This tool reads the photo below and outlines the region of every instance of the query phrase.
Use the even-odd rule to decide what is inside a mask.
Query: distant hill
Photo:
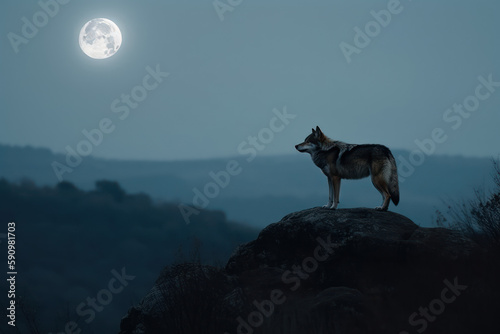
[[[115,181],[97,181],[93,190],[84,191],[65,181],[53,187],[39,187],[27,180],[17,184],[0,179],[0,220],[5,227],[0,233],[0,247],[7,254],[6,240],[7,222],[15,222],[16,248],[15,259],[19,273],[16,283],[19,333],[35,333],[25,329],[26,322],[21,313],[22,304],[40,325],[39,332],[66,333],[65,324],[71,321],[77,322],[84,332],[115,333],[120,316],[151,287],[160,269],[173,263],[194,260],[216,265],[227,260],[236,246],[257,236],[258,230],[226,220],[224,212],[203,210],[186,224],[176,205],[169,203],[154,203],[147,194],[128,194]],[[131,277],[121,290],[117,282],[111,289],[107,283],[122,272]],[[95,295],[102,305],[96,307],[98,314],[84,304]],[[116,292],[110,297],[117,301],[109,304],[109,296],[99,294],[105,288]],[[8,291],[7,280],[1,280],[0,287],[1,291]],[[0,333],[5,327],[7,322],[1,322]],[[78,307],[82,302],[84,307],[78,313]]]
[[[289,212],[325,204],[328,190],[326,179],[308,156],[299,153],[288,156],[259,156],[249,163],[242,157],[222,159],[183,161],[133,161],[109,160],[90,157],[84,158],[82,163],[71,172],[63,175],[64,179],[84,189],[91,189],[98,178],[118,181],[127,192],[146,192],[154,199],[183,202],[191,205],[197,188],[202,194],[206,185],[214,181],[209,172],[217,173],[226,169],[228,161],[234,160],[238,162],[241,172],[231,178],[227,186],[219,189],[217,196],[208,201],[208,209],[224,210],[230,219],[250,224],[254,226],[263,227],[271,221],[277,221]],[[467,158],[459,156],[443,156],[435,155],[426,158],[422,165],[415,168],[415,172],[400,185],[401,201],[398,207],[390,206],[390,210],[406,215],[420,225],[430,226],[435,208],[442,206],[442,201],[447,199],[458,200],[470,198],[475,187],[490,186],[491,161],[486,158]],[[12,181],[20,180],[26,177],[41,185],[54,185],[59,181],[53,171],[51,164],[55,161],[65,163],[65,156],[46,149],[27,147],[0,146],[0,176]],[[380,204],[381,198],[369,179],[343,181],[341,189],[340,208],[374,207]],[[394,151],[394,156],[410,156],[408,151]]]

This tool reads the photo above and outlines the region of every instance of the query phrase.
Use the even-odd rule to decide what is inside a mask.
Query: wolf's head
[[[327,137],[326,137],[318,126],[317,125],[316,130],[312,128],[312,133],[308,136],[305,138],[304,142],[301,143],[297,145],[295,145],[295,147],[299,152],[303,152],[312,153],[319,150],[323,147],[323,142],[327,141]]]

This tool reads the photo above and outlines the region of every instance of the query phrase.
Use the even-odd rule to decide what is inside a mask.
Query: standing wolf
[[[341,179],[359,179],[371,175],[372,182],[376,189],[382,194],[383,202],[381,206],[375,208],[378,210],[387,211],[391,199],[396,206],[399,201],[399,194],[398,177],[396,163],[392,154],[388,148],[382,145],[368,144],[359,145],[346,143],[332,140],[325,136],[318,126],[316,130],[312,129],[312,133],[301,143],[294,147],[300,152],[306,152],[310,154],[315,165],[319,167],[328,178],[329,192],[329,200],[326,208],[336,209],[339,202],[339,196]]]

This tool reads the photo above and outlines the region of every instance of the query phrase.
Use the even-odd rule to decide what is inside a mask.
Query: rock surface
[[[490,255],[478,245],[455,231],[441,228],[422,228],[403,216],[390,212],[381,212],[370,209],[343,209],[334,211],[321,208],[314,208],[286,215],[280,222],[272,224],[263,229],[257,239],[237,248],[223,269],[197,264],[184,264],[166,268],[161,274],[154,287],[138,306],[132,308],[122,321],[120,334],[165,333],[207,333],[211,334],[256,333],[290,334],[351,333],[496,333],[500,327],[496,321],[498,300],[498,263],[491,263]]]

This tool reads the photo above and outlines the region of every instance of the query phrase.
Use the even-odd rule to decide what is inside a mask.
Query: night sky
[[[415,141],[430,138],[436,128],[440,134],[435,153],[486,157],[498,154],[500,89],[500,55],[500,2],[496,1],[328,1],[265,0],[227,1],[166,1],[42,0],[43,6],[36,1],[4,1],[0,6],[0,106],[0,144],[45,147],[62,154],[86,138],[81,131],[97,129],[103,119],[109,119],[114,129],[90,150],[92,155],[105,158],[171,160],[235,156],[240,153],[237,147],[251,136],[266,140],[264,154],[291,154],[298,143],[318,124],[330,138],[354,143],[381,143],[393,149],[417,149]],[[88,20],[101,17],[111,19],[120,27],[124,42],[117,53],[108,59],[96,60],[84,55],[78,44],[78,32]],[[169,74],[143,99],[130,108],[120,99],[141,84],[150,69]],[[276,122],[272,134],[266,131],[278,111],[291,115],[288,124]],[[24,25],[35,20],[40,27],[28,38],[22,34]],[[45,5],[52,15],[39,14]],[[484,81],[491,81],[488,87],[476,88]]]

